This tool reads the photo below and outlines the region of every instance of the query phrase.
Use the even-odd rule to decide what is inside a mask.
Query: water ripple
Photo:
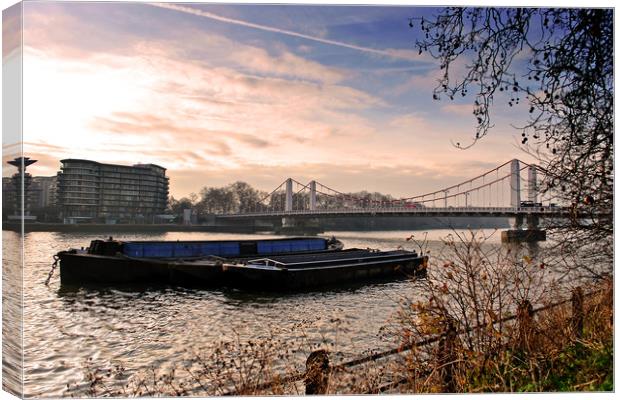
[[[170,366],[181,363],[193,354],[209,350],[217,341],[239,337],[246,339],[270,338],[277,326],[280,337],[287,342],[305,335],[310,344],[329,343],[345,356],[352,357],[371,349],[391,344],[378,342],[379,330],[398,307],[398,300],[405,295],[415,295],[415,289],[411,282],[401,281],[295,294],[247,293],[236,289],[216,290],[193,290],[182,288],[157,287],[101,289],[68,289],[60,287],[58,275],[53,278],[49,287],[42,285],[51,267],[52,255],[67,248],[84,246],[100,236],[86,234],[35,232],[25,235],[26,264],[24,273],[25,295],[24,301],[25,391],[28,396],[66,396],[66,383],[80,381],[86,362],[90,359],[103,365],[122,364],[128,372],[141,370],[153,365]],[[393,249],[405,243],[404,239],[411,232],[335,233],[349,247]],[[227,239],[258,236],[196,233],[168,233],[164,234],[121,235],[116,239],[175,240]],[[19,238],[13,233],[4,231],[3,239],[9,246]]]

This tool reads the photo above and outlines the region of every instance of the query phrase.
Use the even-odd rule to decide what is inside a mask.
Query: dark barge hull
[[[151,283],[189,285],[199,285],[212,284],[220,280],[223,269],[216,263],[204,264],[199,267],[187,266],[179,262],[159,260],[134,259],[100,255],[60,253],[60,268],[61,284],[75,285],[88,284],[112,284]]]
[[[388,277],[398,279],[424,275],[428,258],[414,255],[375,260],[362,257],[354,261],[340,260],[333,254],[324,254],[328,259],[319,266],[284,268],[263,265],[236,264],[208,261],[193,261],[186,262],[176,261],[124,259],[118,257],[66,253],[61,255],[61,284],[66,285],[101,284],[107,285],[122,284],[160,284],[199,287],[219,287],[223,286],[238,287],[262,290],[289,291],[345,283],[374,280]],[[345,256],[348,251],[342,251],[339,256]]]
[[[247,288],[256,288],[279,291],[286,291],[322,287],[338,284],[377,280],[386,278],[401,279],[425,276],[428,258],[420,257],[397,260],[371,261],[354,264],[336,264],[331,266],[311,268],[287,269],[269,269],[235,265],[226,267],[226,281],[232,286],[237,286]]]
[[[352,249],[342,250],[343,244],[336,240],[289,238],[253,241],[141,242],[93,241],[88,249],[59,252],[61,284],[76,286],[95,284],[101,285],[134,284],[158,284],[199,287],[216,287],[227,286],[284,291],[385,278],[403,278],[425,274],[427,258],[405,250],[381,251],[365,249]]]

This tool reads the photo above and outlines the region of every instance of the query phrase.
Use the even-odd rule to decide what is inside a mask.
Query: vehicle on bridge
[[[542,207],[542,203],[538,202],[530,201],[521,201],[520,203],[520,207]]]

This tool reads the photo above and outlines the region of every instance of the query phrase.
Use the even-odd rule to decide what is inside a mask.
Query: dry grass
[[[453,340],[443,340],[430,348],[412,349],[406,359],[408,375],[407,381],[398,391],[410,393],[547,391],[568,390],[608,390],[611,383],[613,345],[612,341],[613,297],[611,279],[600,280],[583,288],[584,293],[603,291],[593,296],[586,296],[584,303],[583,334],[577,335],[572,319],[571,303],[548,309],[529,317],[528,308],[544,307],[570,295],[571,287],[554,279],[557,275],[549,270],[544,262],[519,249],[510,248],[502,250],[485,245],[485,238],[472,233],[468,237],[456,235],[447,239],[443,263],[440,255],[429,270],[429,279],[420,285],[427,295],[424,301],[404,302],[397,317],[395,333],[400,334],[403,343],[414,343],[450,330],[458,331]],[[516,319],[506,320],[507,315],[523,314],[519,323]],[[586,363],[594,363],[596,368],[583,368]]]

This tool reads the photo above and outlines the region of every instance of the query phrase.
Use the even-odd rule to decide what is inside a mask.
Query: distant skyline
[[[437,62],[414,49],[415,31],[407,26],[410,17],[432,14],[433,9],[420,7],[235,5],[190,3],[185,4],[29,2],[24,3],[24,154],[40,161],[28,170],[34,175],[54,175],[62,158],[80,158],[118,164],[153,163],[166,167],[171,180],[171,195],[179,199],[206,186],[222,186],[240,179],[261,190],[271,190],[289,176],[303,182],[313,179],[343,191],[373,190],[399,197],[428,192],[467,179],[513,158],[530,159],[518,147],[520,133],[512,126],[524,123],[524,110],[507,107],[497,98],[492,133],[467,151],[456,149],[453,142],[470,143],[476,129],[470,99],[432,101],[432,90],[439,72]]]

